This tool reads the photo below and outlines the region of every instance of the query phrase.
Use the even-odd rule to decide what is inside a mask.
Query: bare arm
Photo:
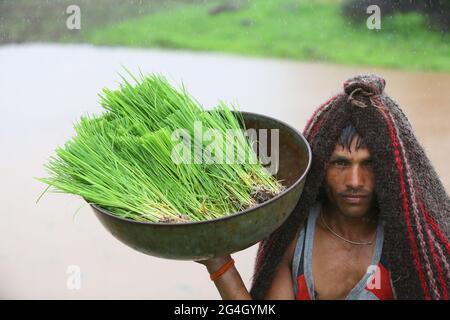
[[[240,275],[235,266],[233,266],[221,276],[214,282],[223,300],[248,300],[252,299],[252,298],[245,286]],[[229,255],[223,257],[219,257],[204,261],[198,261],[206,266],[209,273],[211,274],[215,272],[226,263],[231,260],[231,256]]]
[[[286,251],[278,267],[271,285],[264,298],[266,299],[279,300],[291,300],[295,298],[294,293],[294,286],[291,273],[291,262],[295,248],[296,238],[295,238]],[[244,284],[240,275],[235,266],[232,267],[214,282],[223,300],[248,300],[252,298]],[[203,261],[198,261],[207,267],[209,273],[211,274],[216,271],[231,259],[230,255],[226,256]]]

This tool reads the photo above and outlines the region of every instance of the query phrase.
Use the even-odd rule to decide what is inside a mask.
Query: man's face
[[[373,201],[374,185],[374,175],[369,150],[366,148],[360,148],[356,151],[356,136],[351,143],[351,150],[345,149],[341,145],[336,145],[335,149],[326,167],[325,184],[325,190],[329,201],[337,207],[342,215],[352,218],[359,218],[364,216],[368,213]]]

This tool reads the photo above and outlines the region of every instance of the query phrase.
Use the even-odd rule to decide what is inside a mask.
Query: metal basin
[[[292,212],[303,190],[306,175],[309,170],[311,161],[311,150],[305,138],[296,130],[284,123],[269,117],[257,114],[242,112],[245,123],[247,129],[268,129],[268,139],[270,143],[270,129],[279,129],[279,167],[276,177],[282,180],[286,187],[284,191],[271,199],[252,208],[222,218],[198,222],[169,224],[171,223],[153,223],[139,222],[118,217],[106,210],[95,205],[91,205],[96,215],[106,229],[121,242],[143,253],[162,258],[182,260],[202,260],[231,253],[242,250],[258,242],[268,236],[280,226]],[[272,159],[277,157],[271,154]]]

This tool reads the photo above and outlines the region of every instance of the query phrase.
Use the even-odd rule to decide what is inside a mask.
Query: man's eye
[[[335,161],[334,164],[338,166],[345,166],[346,164],[346,162],[344,161],[337,160],[339,161]]]
[[[372,161],[365,161],[364,164],[366,166],[372,166]]]

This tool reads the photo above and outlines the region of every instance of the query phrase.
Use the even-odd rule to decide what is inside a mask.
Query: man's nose
[[[361,166],[355,165],[353,166],[352,166],[346,178],[346,183],[348,188],[359,189],[363,187],[364,185],[364,176],[362,168],[359,167]]]

